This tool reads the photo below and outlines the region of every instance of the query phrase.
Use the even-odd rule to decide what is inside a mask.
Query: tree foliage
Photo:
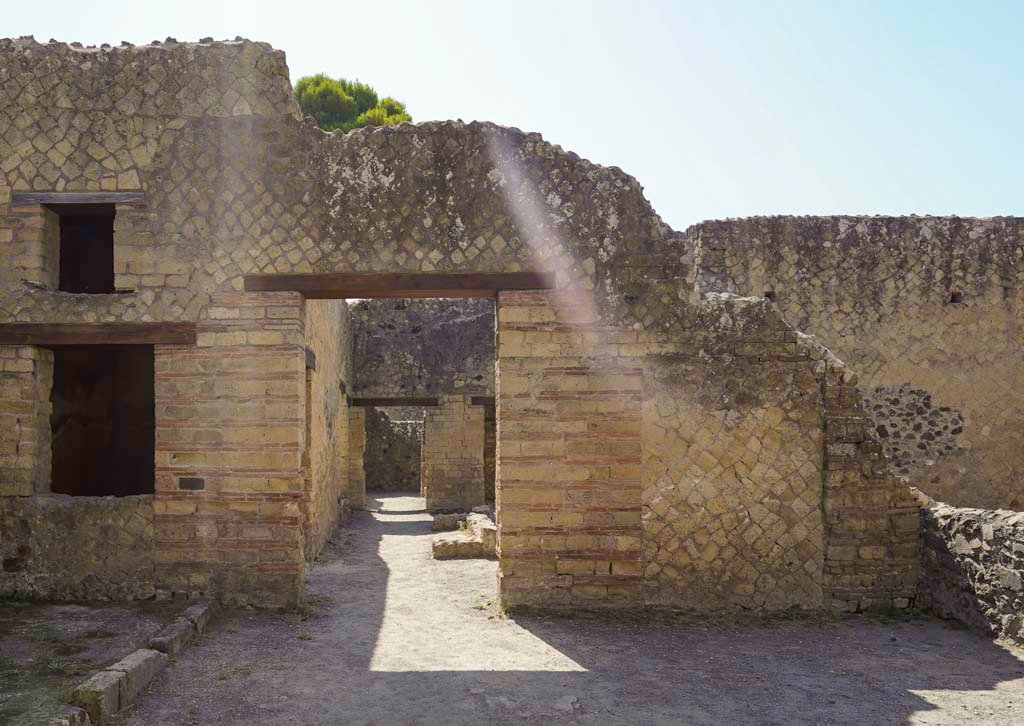
[[[323,73],[300,78],[294,88],[295,97],[303,113],[314,117],[321,128],[327,131],[341,130],[346,132],[352,129],[365,126],[388,126],[413,121],[404,104],[391,97],[380,99],[376,91],[370,86],[357,80],[351,81],[343,78],[333,79]]]

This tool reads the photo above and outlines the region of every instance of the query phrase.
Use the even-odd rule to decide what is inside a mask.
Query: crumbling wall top
[[[94,111],[143,116],[226,116],[287,114],[298,117],[299,111],[292,95],[285,55],[267,44],[239,38],[231,41],[215,41],[209,37],[195,43],[180,43],[171,38],[146,45],[92,46],[54,41],[42,43],[29,36],[13,39],[0,39],[0,104],[24,111],[30,120],[41,115],[40,107],[63,111]]]

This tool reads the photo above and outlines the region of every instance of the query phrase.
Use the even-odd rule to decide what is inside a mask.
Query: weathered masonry
[[[342,298],[487,297],[495,307],[497,341],[494,379],[499,587],[505,605],[741,609],[906,607],[917,594],[921,536],[918,505],[907,483],[983,506],[1021,506],[1022,411],[1019,397],[1024,226],[1020,219],[838,218],[715,221],[676,233],[653,212],[636,180],[617,169],[599,167],[534,135],[485,123],[442,122],[326,135],[297,113],[282,52],[248,41],[90,49],[24,39],[0,41],[0,525],[0,591],[59,597],[146,597],[156,592],[207,593],[228,601],[287,606],[301,599],[306,564],[319,552],[341,511],[364,504],[364,411],[355,401],[351,311]],[[111,400],[109,380],[128,381],[131,395],[108,432],[92,432],[88,417]],[[94,434],[106,455],[69,477],[63,441]]]

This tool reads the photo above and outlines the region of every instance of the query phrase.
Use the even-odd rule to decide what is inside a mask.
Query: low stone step
[[[433,540],[433,558],[438,559],[479,558],[495,556],[497,537],[497,529],[494,523],[487,515],[474,513],[466,516],[463,528],[456,531],[443,533],[435,536]]]
[[[438,559],[479,558],[484,556],[483,545],[479,539],[474,538],[465,531],[461,530],[452,532],[445,532],[434,537],[433,544],[433,558]]]

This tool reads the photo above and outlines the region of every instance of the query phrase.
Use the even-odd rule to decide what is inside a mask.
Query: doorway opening
[[[76,496],[122,496],[154,493],[155,476],[154,349],[152,345],[83,345],[53,348],[54,365],[51,420],[52,456],[51,491]]]

